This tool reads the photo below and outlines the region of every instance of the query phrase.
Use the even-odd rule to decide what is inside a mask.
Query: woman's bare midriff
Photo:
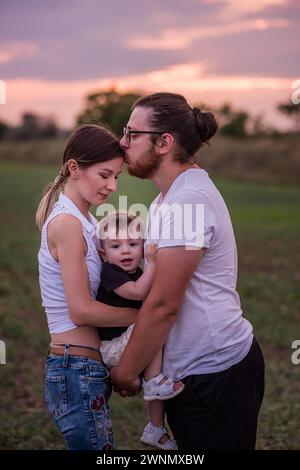
[[[51,344],[71,344],[76,345],[93,347],[98,349],[100,346],[100,339],[98,335],[97,329],[95,327],[87,326],[80,326],[76,328],[62,333],[51,334]]]

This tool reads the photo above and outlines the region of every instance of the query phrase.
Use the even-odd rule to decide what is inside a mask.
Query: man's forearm
[[[176,319],[176,312],[169,306],[153,301],[146,301],[140,311],[131,337],[118,367],[118,378],[123,382],[132,380],[140,374],[151,361],[156,354],[163,346],[167,339],[170,330]]]

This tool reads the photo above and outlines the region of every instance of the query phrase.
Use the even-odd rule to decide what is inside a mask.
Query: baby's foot
[[[178,448],[177,444],[175,440],[171,438],[167,430],[164,426],[154,426],[150,421],[144,429],[143,433],[140,439],[140,442],[163,450],[177,450]]]
[[[172,378],[166,378],[163,374],[159,374],[159,375],[148,381],[143,380],[144,399],[147,401],[158,400],[167,400],[172,398],[176,396],[181,393],[185,386],[182,381],[176,381]]]

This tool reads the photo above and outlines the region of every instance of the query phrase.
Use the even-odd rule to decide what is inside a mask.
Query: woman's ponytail
[[[49,183],[45,188],[43,192],[43,196],[39,204],[38,209],[36,213],[36,224],[41,231],[43,225],[51,211],[53,206],[55,202],[56,196],[57,191],[62,187],[65,180],[67,176],[66,171],[67,167],[64,166],[59,173],[53,182]]]

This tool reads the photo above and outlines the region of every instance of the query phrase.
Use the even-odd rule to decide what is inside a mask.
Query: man
[[[139,388],[139,375],[164,344],[163,374],[185,382],[185,389],[176,397],[166,402],[167,419],[180,450],[237,449],[255,449],[257,420],[264,392],[264,362],[260,348],[252,333],[252,326],[243,317],[239,297],[236,291],[237,273],[237,259],[235,239],[229,214],[223,198],[205,171],[193,164],[193,155],[216,133],[217,125],[213,115],[190,107],[184,97],[170,93],[157,93],[140,99],[135,105],[122,139],[121,144],[126,154],[129,173],[135,176],[152,180],[160,190],[160,194],[151,206],[148,217],[148,233],[146,243],[158,242],[157,270],[151,290],[139,313],[132,335],[119,365],[112,373],[113,380],[119,390],[126,390],[133,395]],[[204,214],[201,233],[183,230],[178,236],[178,227],[185,227],[191,221],[197,225],[197,214]],[[163,206],[170,209],[157,221],[158,214]],[[183,215],[185,207],[192,209],[188,218]],[[153,224],[158,229],[158,236],[153,235]]]

